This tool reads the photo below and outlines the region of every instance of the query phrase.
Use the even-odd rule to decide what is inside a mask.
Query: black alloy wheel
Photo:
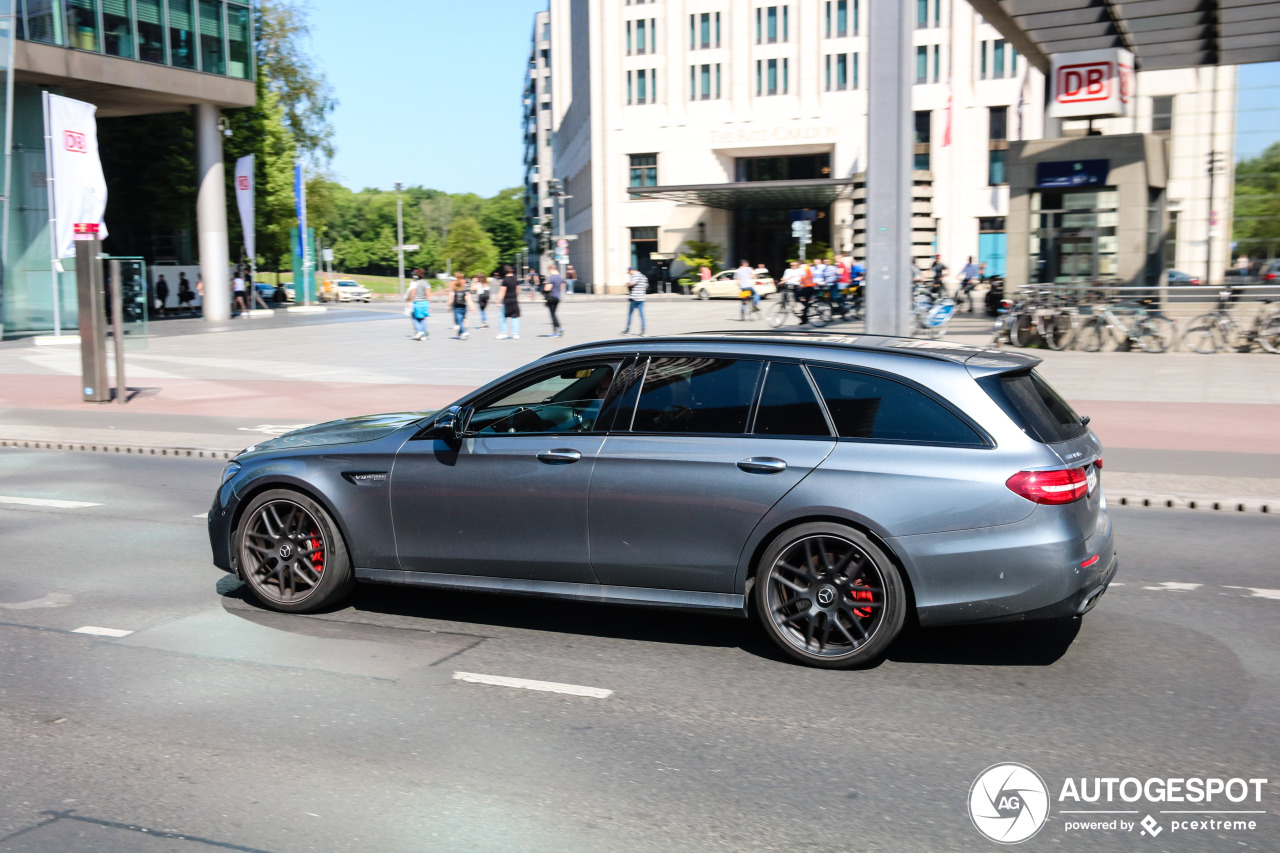
[[[850,668],[876,662],[902,630],[906,614],[906,593],[897,569],[884,552],[861,533],[837,524],[811,522],[786,531],[769,546],[762,558],[754,592],[756,610],[767,633],[788,655],[809,665],[826,668]]]
[[[258,600],[269,608],[290,612],[312,612],[341,599],[353,586],[350,558],[344,542],[330,516],[318,503],[299,493],[288,490],[273,490],[257,496],[244,511],[234,536],[234,544],[240,573]]]

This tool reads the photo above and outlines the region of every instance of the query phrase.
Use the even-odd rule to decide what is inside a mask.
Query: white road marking
[[[124,637],[134,633],[133,631],[92,626],[84,626],[71,631],[77,633],[99,636],[118,638]]]
[[[102,505],[98,503],[48,499],[11,496],[0,496],[0,504],[22,505],[71,509],[98,506]]]
[[[1199,583],[1169,582],[1161,582],[1160,584],[1141,587],[1145,590],[1164,591],[1194,591],[1199,589],[1204,585]]]
[[[194,518],[207,519],[208,515],[206,511],[192,516]]]
[[[459,681],[557,693],[603,699],[613,694],[612,690],[585,686],[481,674],[455,671],[452,678]]]
[[[1227,586],[1228,589],[1249,590],[1252,594],[1248,597],[1254,597],[1280,600],[1280,589],[1257,588],[1236,586]]]

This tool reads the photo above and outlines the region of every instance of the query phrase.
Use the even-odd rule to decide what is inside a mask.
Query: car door
[[[408,442],[398,455],[391,475],[390,496],[399,563],[405,571],[586,583],[593,583],[587,536],[587,497],[594,461],[604,440],[601,413],[621,363],[620,359],[576,362],[538,370],[504,385],[467,408],[458,439],[451,442],[427,433]]]
[[[650,358],[632,411],[623,411],[595,461],[589,504],[592,568],[602,584],[731,593],[743,546],[762,516],[829,454],[835,443],[816,395],[799,365],[779,367],[760,360],[714,356],[665,356]]]

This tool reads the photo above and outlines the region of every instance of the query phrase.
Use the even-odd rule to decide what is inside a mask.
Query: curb
[[[231,459],[241,451],[235,450],[220,450],[205,448],[146,446],[116,444],[63,442],[0,438],[0,447],[109,453],[118,453],[149,456],[216,459]]]
[[[1280,513],[1280,499],[1234,498],[1156,494],[1113,494],[1107,493],[1107,503],[1128,507],[1140,507],[1159,508],[1270,514]]]

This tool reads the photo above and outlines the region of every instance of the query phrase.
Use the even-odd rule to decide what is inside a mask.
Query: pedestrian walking
[[[421,341],[429,337],[426,321],[430,314],[430,286],[421,276],[419,272],[415,270],[412,275],[412,282],[406,292],[405,303],[405,314],[411,318],[414,330],[413,339]]]
[[[798,297],[802,307],[801,325],[807,324],[809,320],[809,315],[817,287],[817,283],[813,267],[806,263],[801,263],[799,268],[798,287]]]
[[[551,264],[544,286],[546,301],[552,324],[552,337],[559,337],[563,335],[563,329],[557,317],[557,309],[564,288],[565,280],[560,274],[556,265]]]
[[[973,303],[972,294],[979,272],[978,265],[974,263],[973,257],[969,256],[966,264],[960,272],[960,280],[956,295],[957,309],[961,302],[967,303],[967,313],[973,313]]]
[[[480,316],[480,328],[489,328],[486,311],[490,298],[490,289],[488,277],[482,275],[476,275],[473,279],[472,295]]]
[[[466,318],[471,302],[466,275],[461,271],[457,271],[451,286],[451,305],[457,331],[456,339],[465,341],[469,336],[465,328]]]
[[[191,304],[195,296],[186,277],[185,272],[180,272],[179,277],[177,294],[179,310],[185,310],[189,315],[194,313]]]
[[[198,317],[199,316],[203,317],[203,302],[205,291],[202,276],[198,275],[196,283],[196,304]]]
[[[248,300],[251,310],[255,305],[259,306],[263,309],[270,310],[258,289],[255,282],[250,274],[245,274],[246,285],[248,296]]]
[[[238,271],[232,281],[233,287],[234,307],[241,312],[248,310],[245,300],[245,282]]]
[[[498,296],[500,304],[500,334],[495,337],[499,339],[519,339],[519,326],[520,308],[518,300],[520,285],[512,266],[505,264]]]
[[[758,305],[759,301],[759,296],[755,286],[755,271],[746,259],[742,259],[739,266],[734,273],[735,282],[739,288],[740,306],[740,321],[746,321],[749,311],[753,318],[758,318],[760,313]]]
[[[930,268],[932,279],[933,295],[935,299],[943,296],[943,277],[948,267],[941,260],[940,254],[936,254]]]
[[[156,313],[160,316],[166,316],[167,310],[166,305],[169,294],[169,286],[163,274],[158,276],[155,286],[155,306]]]
[[[566,282],[565,293],[577,293],[577,287],[578,275],[576,270],[572,264],[568,264],[566,268],[564,275]]]
[[[646,326],[644,306],[649,284],[648,279],[636,266],[628,267],[629,285],[629,301],[626,325],[621,334],[629,334],[632,314],[639,313],[640,321],[640,336],[645,336]]]

